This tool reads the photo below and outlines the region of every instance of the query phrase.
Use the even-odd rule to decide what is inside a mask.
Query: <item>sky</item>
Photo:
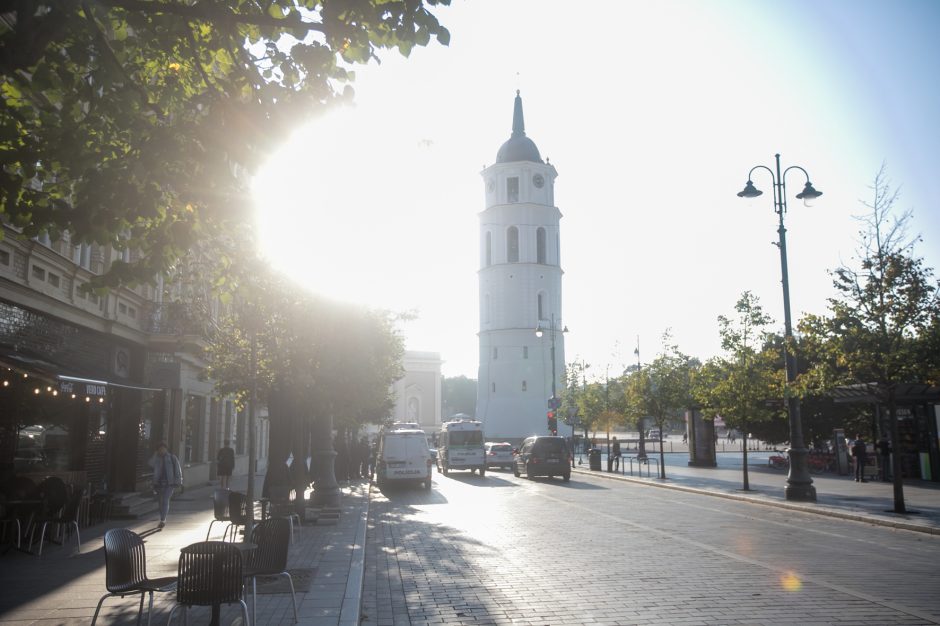
[[[830,269],[854,262],[862,203],[882,163],[900,194],[897,210],[914,210],[910,233],[923,239],[916,249],[930,267],[940,268],[940,80],[940,4],[932,1],[651,1],[457,0],[433,11],[452,34],[451,45],[416,48],[407,60],[394,51],[381,53],[382,63],[357,69],[355,105],[299,130],[258,181],[259,222],[268,258],[313,291],[371,306],[416,313],[402,328],[408,349],[440,352],[445,376],[477,376],[479,213],[485,207],[482,172],[511,133],[513,97],[521,90],[527,134],[559,172],[554,197],[562,215],[563,320],[567,361],[585,361],[600,378],[634,361],[638,342],[643,362],[654,359],[666,329],[683,352],[704,359],[720,354],[717,316],[729,314],[742,291],[753,291],[782,333],[783,309],[771,176],[759,170],[752,179],[765,195],[752,200],[737,198],[753,165],[773,166],[778,152],[783,166],[803,167],[822,196],[807,206],[795,198],[806,180],[798,169],[788,173],[787,239],[792,317],[824,312],[833,293]],[[295,226],[289,233],[275,227],[285,219]]]

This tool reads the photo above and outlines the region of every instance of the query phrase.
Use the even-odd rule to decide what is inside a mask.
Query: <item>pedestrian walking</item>
[[[855,482],[868,482],[864,477],[864,470],[867,459],[867,445],[858,432],[855,439],[852,443],[851,450],[851,454],[855,461]]]
[[[150,460],[150,465],[153,470],[153,489],[158,501],[159,507],[160,521],[157,527],[162,529],[165,525],[169,509],[170,500],[175,490],[182,485],[182,472],[180,462],[176,456],[168,451],[167,444],[161,441],[158,445],[155,453]]]
[[[614,471],[619,471],[620,466],[621,454],[621,444],[615,435],[612,439],[612,458],[614,466]]]
[[[226,439],[222,448],[220,448],[217,454],[217,472],[220,482],[221,489],[230,489],[230,480],[234,469],[235,459],[234,451],[230,446],[230,441]]]
[[[890,443],[883,434],[876,445],[877,450],[880,458],[880,477],[883,482],[889,482],[889,474],[890,456],[892,451]]]

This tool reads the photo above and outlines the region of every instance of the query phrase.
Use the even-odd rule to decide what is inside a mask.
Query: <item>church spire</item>
[[[522,102],[520,92],[517,88],[514,104],[513,118],[512,135],[514,137],[521,136],[525,136],[524,120]]]
[[[533,141],[526,136],[521,95],[517,88],[514,104],[513,115],[513,124],[511,137],[501,146],[497,154],[497,163],[526,161],[539,163],[543,162],[536,146]]]

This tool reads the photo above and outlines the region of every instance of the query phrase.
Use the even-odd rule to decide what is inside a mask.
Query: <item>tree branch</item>
[[[162,110],[150,101],[148,94],[144,88],[129,74],[115,54],[113,49],[93,13],[88,3],[83,1],[82,6],[86,16],[87,21],[92,25],[95,37],[99,41],[103,53],[109,59],[138,94],[146,108],[150,109],[161,121],[165,117]]]
[[[302,28],[308,31],[325,32],[323,24],[302,19],[299,15],[293,14],[280,18],[264,14],[249,15],[237,13],[220,5],[209,7],[202,4],[187,5],[170,2],[160,2],[149,0],[96,0],[97,4],[132,11],[156,15],[167,14],[182,16],[190,19],[229,24],[243,24],[288,29]]]

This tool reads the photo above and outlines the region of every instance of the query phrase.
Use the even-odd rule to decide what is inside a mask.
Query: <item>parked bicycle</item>
[[[810,472],[814,474],[819,474],[833,470],[834,460],[834,456],[827,454],[814,454],[810,453],[808,457],[808,467]]]

